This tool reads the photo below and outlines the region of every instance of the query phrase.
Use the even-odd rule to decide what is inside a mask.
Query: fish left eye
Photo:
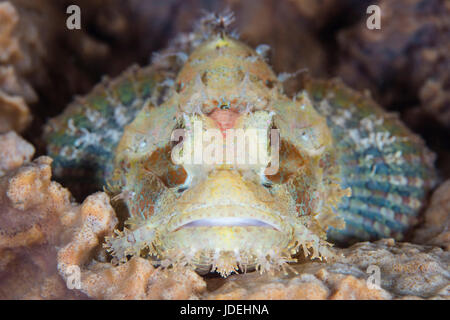
[[[180,193],[185,192],[183,191],[187,190],[187,187],[181,187],[177,189],[177,192]]]
[[[262,185],[266,188],[272,188],[272,185],[274,184],[270,183],[263,183]]]

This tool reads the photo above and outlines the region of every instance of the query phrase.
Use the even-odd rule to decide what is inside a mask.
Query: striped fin
[[[331,240],[340,243],[347,243],[359,240],[371,240],[386,237],[391,237],[400,240],[408,229],[413,226],[424,203],[429,190],[434,187],[437,177],[433,164],[435,157],[426,147],[423,141],[415,135],[394,115],[386,112],[368,97],[353,91],[337,80],[327,82],[309,80],[306,84],[306,90],[312,98],[314,106],[322,115],[326,116],[328,125],[331,129],[337,152],[342,188],[351,187],[352,196],[343,200],[338,208],[338,214],[346,221],[346,228],[342,230],[330,229],[328,235]]]
[[[86,96],[77,98],[66,109],[62,114],[50,120],[45,126],[44,137],[47,143],[47,153],[54,159],[53,166],[55,177],[67,186],[74,188],[77,194],[77,187],[82,188],[84,192],[91,192],[101,188],[112,169],[113,152],[121,137],[125,126],[130,123],[149,100],[157,107],[164,100],[167,89],[174,77],[174,73],[169,70],[152,66],[141,69],[134,65],[113,80],[105,79],[90,92]]]

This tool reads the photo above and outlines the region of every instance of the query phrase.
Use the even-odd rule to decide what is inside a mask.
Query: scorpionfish
[[[428,193],[435,183],[434,156],[420,139],[407,129],[396,116],[384,111],[366,95],[355,92],[337,80],[321,81],[307,78],[297,94],[289,96],[283,92],[283,77],[276,75],[268,64],[264,44],[254,50],[226,31],[231,17],[213,15],[204,19],[196,31],[176,37],[169,48],[155,55],[151,65],[143,68],[134,66],[115,79],[105,79],[86,96],[76,99],[63,114],[49,121],[44,132],[49,154],[54,158],[54,174],[62,180],[75,178],[80,185],[91,183],[105,188],[124,223],[104,244],[114,263],[125,262],[132,255],[145,257],[162,267],[191,267],[201,272],[216,271],[225,277],[234,272],[256,269],[262,272],[283,269],[302,253],[311,258],[334,258],[332,244],[389,237],[401,239],[416,221]],[[190,156],[210,150],[214,139],[220,142],[214,152],[220,153],[229,147],[237,145],[238,136],[231,137],[233,132],[246,132],[253,128],[260,138],[252,145],[245,135],[242,149],[226,161],[194,162]],[[250,156],[259,153],[263,161],[243,162],[233,161],[239,156]],[[195,137],[196,132],[215,137],[208,143],[198,143]],[[174,162],[174,150],[180,155]],[[181,129],[180,138],[173,137]]]

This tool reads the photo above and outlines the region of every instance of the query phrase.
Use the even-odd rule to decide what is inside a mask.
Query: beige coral
[[[111,234],[118,221],[105,193],[97,193],[87,198],[81,207],[80,213],[81,217],[81,224],[72,241],[58,252],[58,268],[61,275],[68,280],[72,274],[73,266],[80,269],[80,284],[79,289],[91,297],[99,299],[184,299],[195,298],[197,294],[205,290],[206,285],[199,275],[190,270],[177,270],[178,272],[168,271],[154,268],[148,260],[140,258],[133,258],[125,264],[114,266],[110,263],[90,259],[100,245],[105,235]]]
[[[1,232],[0,237],[0,249],[8,247],[9,248],[40,243],[45,240],[48,236],[59,232],[58,228],[60,213],[70,209],[71,205],[69,199],[70,195],[68,191],[55,182],[50,181],[51,173],[51,169],[50,165],[52,160],[48,157],[43,156],[0,178],[0,190],[2,194],[0,205],[1,210],[0,219]]]
[[[12,131],[4,134],[0,134],[0,176],[6,173],[6,171],[12,170],[19,167],[24,163],[30,161],[35,151],[33,146],[22,138]]]
[[[118,221],[105,193],[97,193],[88,197],[81,206],[79,214],[81,221],[81,227],[75,234],[74,238],[69,244],[59,251],[58,258],[60,271],[64,272],[66,265],[80,265],[85,263],[88,259],[93,249],[100,244],[103,237],[108,234],[111,233]]]
[[[86,269],[81,271],[81,290],[89,296],[98,299],[163,299],[167,300],[182,299],[197,299],[200,294],[206,290],[206,284],[202,278],[192,270],[184,269],[173,271],[154,268],[148,260],[139,257],[135,257],[126,263],[118,266],[114,266],[109,263],[93,262]]]
[[[5,132],[12,130],[23,131],[28,124],[30,123],[31,119],[30,113],[27,105],[22,97],[16,96],[10,96],[0,90],[0,133]]]
[[[194,299],[207,288],[202,278],[192,270],[184,270],[170,271],[154,268],[148,260],[140,258],[131,260],[126,264],[115,266],[105,260],[105,252],[101,246],[104,236],[111,233],[118,221],[105,193],[100,192],[90,196],[80,205],[72,202],[70,192],[51,180],[51,158],[43,156],[16,169],[7,171],[0,181],[0,298],[21,299],[92,298],[117,299]],[[14,134],[9,134],[8,138],[13,150],[17,150],[17,154],[13,154],[8,168],[13,168],[24,158],[20,153],[20,148],[13,143],[24,144],[25,149],[29,148],[23,140]],[[81,271],[81,290],[69,290],[70,280],[66,271],[68,265],[79,266]],[[27,158],[32,156],[32,150],[27,150]]]
[[[51,158],[43,156],[30,163],[24,163],[20,168],[8,171],[0,179],[0,298],[25,299],[40,299],[60,297],[72,298],[78,295],[68,291],[64,283],[57,273],[55,265],[56,255],[56,246],[64,241],[68,225],[64,225],[63,221],[70,222],[69,216],[75,212],[76,206],[70,200],[70,193],[55,182],[51,182]],[[4,159],[3,167],[7,166],[12,169],[22,161],[31,159],[33,148],[15,134],[8,134],[2,142],[8,144],[12,151],[18,152]]]

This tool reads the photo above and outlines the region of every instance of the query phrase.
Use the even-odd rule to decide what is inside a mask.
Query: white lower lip
[[[192,221],[182,226],[182,228],[191,227],[210,227],[221,226],[230,227],[235,226],[244,227],[253,226],[260,227],[273,228],[277,229],[276,227],[260,220],[248,218],[226,217],[221,218],[212,218],[200,219]]]

